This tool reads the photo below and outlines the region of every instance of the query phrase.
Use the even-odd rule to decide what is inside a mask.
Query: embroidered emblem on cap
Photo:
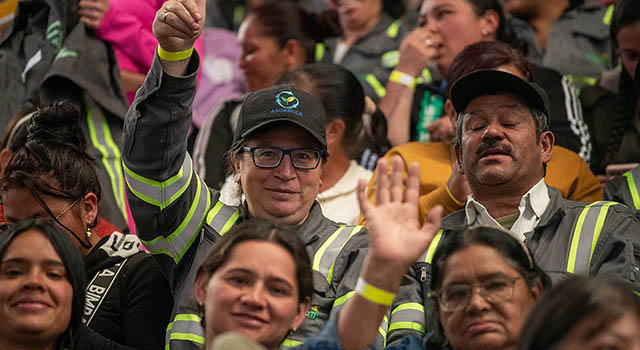
[[[285,90],[280,92],[276,96],[276,101],[277,105],[281,107],[281,109],[275,109],[271,110],[271,113],[281,113],[285,112],[288,113],[292,113],[298,116],[302,116],[303,115],[300,111],[296,110],[300,103],[297,97],[290,91]]]

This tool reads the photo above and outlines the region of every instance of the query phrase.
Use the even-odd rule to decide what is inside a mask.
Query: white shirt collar
[[[518,207],[520,214],[518,218],[514,223],[510,231],[524,240],[524,233],[532,231],[539,222],[550,201],[548,189],[542,178],[538,183],[531,188],[521,199]],[[465,214],[468,225],[472,227],[479,226],[501,226],[494,218],[490,216],[485,206],[474,199],[472,195],[469,195],[465,207]]]

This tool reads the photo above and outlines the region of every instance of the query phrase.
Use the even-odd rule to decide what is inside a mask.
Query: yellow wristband
[[[180,61],[188,58],[191,56],[194,49],[193,47],[187,50],[182,51],[174,52],[167,51],[158,46],[157,53],[158,51],[158,56],[162,59],[166,61],[173,61],[171,62]]]
[[[457,200],[453,195],[448,187],[448,186],[445,182],[445,189],[448,194],[453,201],[460,206],[462,206],[466,203],[465,202]]]
[[[394,299],[395,294],[379,288],[367,283],[361,278],[359,278],[356,283],[355,292],[363,297],[368,300],[374,303],[385,306],[391,306]]]
[[[410,75],[403,72],[397,70],[393,70],[390,75],[389,79],[393,82],[401,84],[411,88],[414,89],[416,85],[416,78],[415,78]]]

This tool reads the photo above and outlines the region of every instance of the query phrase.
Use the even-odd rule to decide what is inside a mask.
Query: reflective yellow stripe
[[[424,305],[419,303],[406,303],[400,305],[393,310],[391,314],[393,315],[394,313],[405,310],[413,310],[421,312],[424,312]]]
[[[616,204],[615,202],[611,202],[606,204],[601,208],[597,218],[597,220],[592,240],[590,253],[587,268],[587,276],[590,274],[588,268],[591,264],[591,260],[601,233],[604,223],[609,207]]]
[[[168,337],[166,341],[165,349],[170,348],[170,342],[173,340],[179,340],[190,341],[204,346],[204,331],[201,325],[201,318],[195,314],[179,314],[175,316],[173,321],[168,324],[167,329]]]
[[[365,77],[365,81],[371,86],[376,94],[377,95],[381,98],[385,96],[386,94],[386,90],[385,88],[378,80],[373,74],[367,74]]]
[[[90,139],[93,146],[101,155],[101,161],[109,177],[112,190],[116,204],[127,223],[130,220],[127,212],[126,205],[124,182],[121,154],[119,149],[116,145],[107,122],[106,118],[98,107],[99,115],[95,115],[91,104],[85,96],[85,104],[87,111],[87,123]]]
[[[576,223],[571,240],[569,255],[567,263],[567,272],[572,273],[584,274],[588,276],[592,257],[605,221],[609,207],[616,204],[615,202],[604,202],[600,201],[587,205],[581,212]]]
[[[315,61],[317,62],[321,61],[324,56],[325,52],[325,45],[322,43],[316,43],[315,50]]]
[[[607,8],[607,9],[604,16],[603,17],[603,24],[610,26],[614,11],[614,3]]]
[[[395,21],[387,28],[387,36],[391,38],[395,38],[398,36],[399,28],[402,22],[400,19]]]
[[[622,175],[626,178],[627,182],[634,206],[636,210],[640,210],[640,194],[638,193],[638,189],[636,183],[634,174],[631,170],[627,172]],[[640,177],[640,169],[635,170],[637,171],[638,177]]]
[[[218,201],[214,206],[208,213],[207,215],[206,222],[210,226],[214,218],[218,213],[220,210],[224,205],[221,201]]]
[[[231,217],[225,224],[222,229],[219,233],[221,236],[225,234],[235,223],[239,217],[239,213],[237,212],[235,212]]]
[[[159,236],[152,240],[148,241],[140,240],[151,254],[165,254],[171,256],[177,264],[196,238],[203,224],[210,207],[210,199],[208,189],[201,179],[196,174],[196,195],[187,214],[179,226],[167,237]]]
[[[389,327],[388,332],[389,332],[401,329],[405,329],[414,330],[420,332],[424,334],[425,332],[425,328],[422,324],[414,322],[392,322]]]
[[[127,185],[131,192],[138,198],[152,205],[158,206],[162,211],[182,195],[187,189],[191,181],[193,175],[192,166],[192,161],[189,155],[186,154],[181,167],[177,174],[166,180],[160,181],[149,179],[137,174],[124,165],[124,171]]]
[[[442,229],[437,232],[437,233],[430,244],[426,255],[425,262],[431,264],[432,262],[433,257],[442,237],[443,233]]]
[[[289,339],[285,339],[281,344],[282,346],[287,347],[297,347],[303,344],[303,342],[301,341],[293,340]]]
[[[334,308],[342,305],[348,300],[355,295],[355,291],[351,291],[346,294],[334,300],[333,307]]]
[[[398,50],[394,50],[384,53],[381,57],[381,62],[382,66],[387,68],[391,68],[395,67],[398,63],[399,61],[400,53]]]
[[[386,339],[388,324],[388,317],[385,315],[381,324],[381,326],[379,326],[378,331],[379,335],[381,336],[383,347],[386,346]]]
[[[335,257],[337,258],[337,257],[344,246],[353,236],[362,230],[363,226],[358,225],[352,228],[350,233],[348,237],[341,246],[338,252]],[[335,263],[335,258],[334,258],[328,271],[327,278],[328,283],[331,284],[332,279],[333,275],[333,271]]]
[[[344,230],[345,226],[340,226],[324,243],[316,252],[314,258],[312,269],[318,271],[320,270],[320,263],[326,249],[331,246],[331,243],[338,237],[340,232]]]

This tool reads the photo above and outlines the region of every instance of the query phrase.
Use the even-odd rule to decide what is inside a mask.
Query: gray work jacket
[[[123,155],[129,202],[136,224],[137,234],[169,279],[175,300],[171,323],[167,327],[166,342],[170,349],[204,349],[204,335],[200,314],[193,291],[196,275],[211,246],[236,223],[250,218],[246,204],[239,207],[228,206],[219,201],[219,192],[208,187],[193,170],[192,160],[186,150],[186,141],[192,114],[191,104],[195,94],[197,72],[200,60],[196,51],[189,61],[187,77],[172,77],[164,73],[156,55],[149,73],[126,116],[123,137]],[[284,341],[283,347],[297,347],[307,337],[321,329],[331,313],[339,309],[352,294],[367,250],[367,231],[365,227],[338,224],[324,217],[318,203],[314,203],[307,219],[298,229],[299,236],[306,245],[313,267],[314,292],[306,318],[302,325]]]
[[[640,286],[640,223],[629,208],[614,202],[601,201],[592,203],[578,202],[565,199],[557,189],[549,186],[550,202],[535,230],[525,234],[525,243],[531,252],[537,265],[548,274],[554,284],[573,275],[611,275]],[[427,296],[431,279],[431,261],[439,243],[455,230],[460,229],[467,225],[465,212],[464,208],[449,215],[442,220],[442,230],[437,234],[429,248],[411,268],[405,277],[393,303],[388,333],[387,344],[397,341],[404,335],[409,334],[420,336],[435,329],[436,323],[432,316],[433,303]]]

